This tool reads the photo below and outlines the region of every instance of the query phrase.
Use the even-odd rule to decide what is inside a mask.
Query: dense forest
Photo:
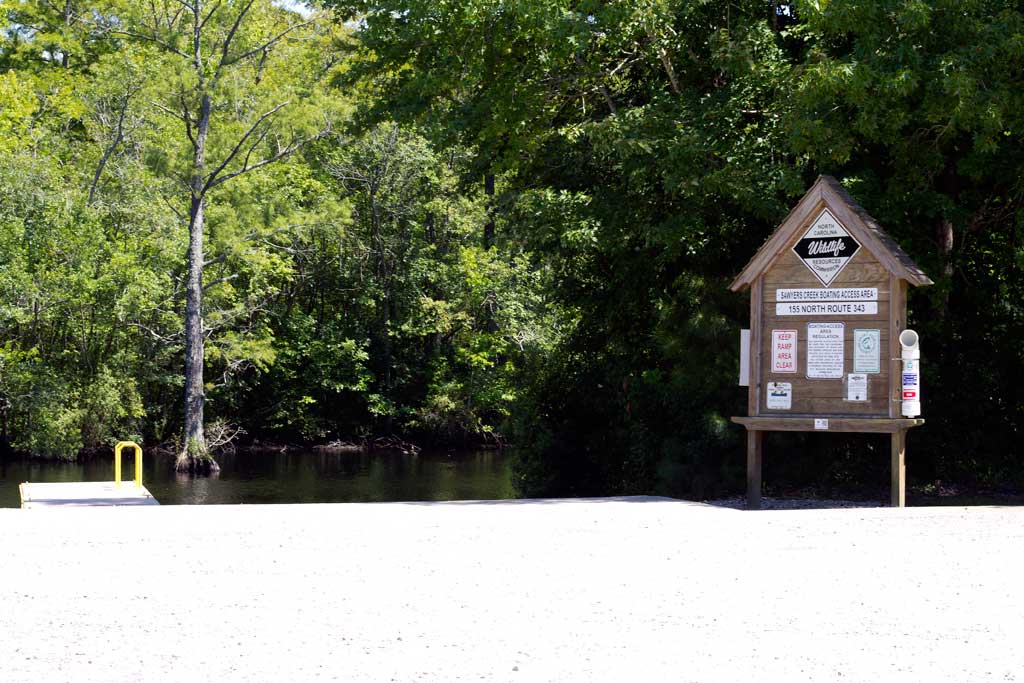
[[[937,283],[911,293],[909,319],[922,337],[925,427],[910,434],[910,481],[919,485],[1024,486],[1020,455],[1024,314],[1024,9],[1008,0],[735,0],[328,0],[303,3],[262,0],[0,0],[0,419],[5,450],[68,459],[127,438],[177,449],[180,469],[208,469],[226,442],[322,443],[390,435],[420,444],[515,444],[517,488],[524,495],[651,493],[700,496],[740,486],[743,433],[728,417],[745,413],[746,393],[736,385],[739,329],[747,325],[748,301],[726,286],[820,173],[834,174]],[[866,436],[776,435],[768,443],[768,483],[846,490],[883,484],[888,443]]]

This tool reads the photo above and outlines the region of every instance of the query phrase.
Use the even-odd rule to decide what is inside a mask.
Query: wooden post
[[[763,443],[763,432],[758,430],[747,430],[747,509],[756,510],[761,509],[762,465]]]
[[[906,429],[901,429],[891,433],[891,507],[905,507],[905,495],[906,473],[905,467]]]

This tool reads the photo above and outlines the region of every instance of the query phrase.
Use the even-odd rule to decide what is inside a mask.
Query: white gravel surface
[[[839,509],[745,512],[663,498],[487,503],[306,505],[0,510],[0,678],[1,682],[238,681],[740,681],[1024,681],[1024,508]]]

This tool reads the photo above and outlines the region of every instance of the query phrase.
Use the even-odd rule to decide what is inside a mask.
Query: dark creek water
[[[143,483],[161,504],[224,504],[364,502],[508,499],[514,495],[511,479],[511,456],[492,451],[448,453],[423,453],[413,456],[394,453],[353,454],[328,454],[312,452],[253,453],[239,452],[218,457],[222,472],[212,477],[194,477],[174,473],[173,458],[148,454],[143,459]],[[109,481],[113,479],[113,460],[111,456],[72,463],[31,460],[0,461],[0,507],[18,507],[20,503],[18,484],[24,482]],[[123,478],[130,482],[134,472],[133,454],[129,451],[123,459]]]

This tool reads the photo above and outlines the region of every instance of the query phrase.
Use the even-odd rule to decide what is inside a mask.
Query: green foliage
[[[807,63],[794,86],[792,118],[792,148],[816,168],[840,176],[878,220],[912,253],[937,285],[911,293],[910,320],[922,337],[929,427],[913,437],[915,451],[923,453],[916,472],[930,479],[996,481],[1020,476],[1016,442],[1022,425],[1022,404],[1014,380],[1024,362],[1020,347],[1010,342],[1024,332],[1024,280],[1020,278],[1024,185],[1020,172],[1024,158],[1024,115],[1022,111],[1024,13],[1016,3],[980,0],[965,2],[936,1],[914,3],[833,2],[803,10]]]
[[[1021,476],[1016,441],[1024,425],[1024,403],[1014,381],[1024,363],[1021,349],[1007,342],[1024,334],[1024,16],[1017,4],[998,0],[796,2],[797,22],[777,25],[770,2],[527,0],[334,0],[262,59],[247,60],[214,84],[199,77],[173,50],[185,46],[187,24],[160,20],[139,3],[108,0],[50,4],[0,1],[0,414],[14,448],[65,458],[127,433],[168,441],[179,429],[189,141],[178,107],[207,87],[215,103],[209,144],[209,164],[223,162],[248,127],[281,102],[248,158],[263,158],[332,124],[331,134],[276,163],[209,190],[205,292],[207,411],[261,439],[318,441],[394,432],[420,441],[479,442],[512,439],[519,445],[518,486],[523,494],[665,493],[705,495],[738,486],[742,464],[740,436],[727,417],[744,412],[744,393],[735,387],[737,330],[747,324],[746,302],[725,287],[819,173],[835,174],[937,282],[911,295],[911,322],[922,333],[928,426],[912,437],[916,477],[990,483]],[[877,444],[841,438],[779,437],[770,446],[790,454],[776,472],[794,484],[854,487],[875,479]],[[255,3],[236,45],[240,51],[290,25],[296,16],[270,2]],[[228,31],[241,6],[224,2],[210,20],[210,40]],[[217,71],[218,56],[211,53],[204,78]],[[157,31],[140,41],[129,25]]]
[[[367,0],[334,3],[347,17],[359,16],[366,53],[350,74],[371,83],[379,104],[375,116],[415,120],[444,144],[472,144],[477,168],[504,169],[500,220],[511,240],[550,270],[544,295],[555,320],[550,351],[516,375],[520,490],[532,494],[656,491],[703,493],[736,484],[741,452],[725,418],[744,409],[735,386],[735,331],[747,323],[744,301],[724,293],[727,284],[819,172],[837,174],[937,281],[935,289],[914,294],[910,312],[928,346],[925,384],[935,387],[929,406],[941,424],[916,436],[920,476],[995,479],[1011,475],[1023,410],[1012,382],[1024,359],[1004,342],[1020,333],[1020,104],[1021,12],[1014,3],[993,1],[900,3],[847,0],[798,4],[795,25],[775,25],[770,3],[643,2],[587,3],[477,1],[465,3]],[[836,439],[826,444],[835,458],[798,459],[813,481],[849,482],[856,444]],[[966,430],[957,416],[971,413]]]
[[[293,275],[272,306],[278,358],[266,376],[252,378],[254,391],[246,403],[248,413],[266,416],[258,429],[290,438],[313,440],[396,431],[422,438],[450,441],[493,439],[510,412],[516,358],[538,350],[543,309],[538,300],[541,282],[526,259],[476,247],[486,214],[482,196],[459,188],[466,155],[457,152],[441,156],[422,136],[393,124],[383,124],[342,145],[323,143],[314,164],[319,174],[305,179],[319,202],[328,202],[335,213],[292,242]],[[273,396],[270,406],[255,399]]]

